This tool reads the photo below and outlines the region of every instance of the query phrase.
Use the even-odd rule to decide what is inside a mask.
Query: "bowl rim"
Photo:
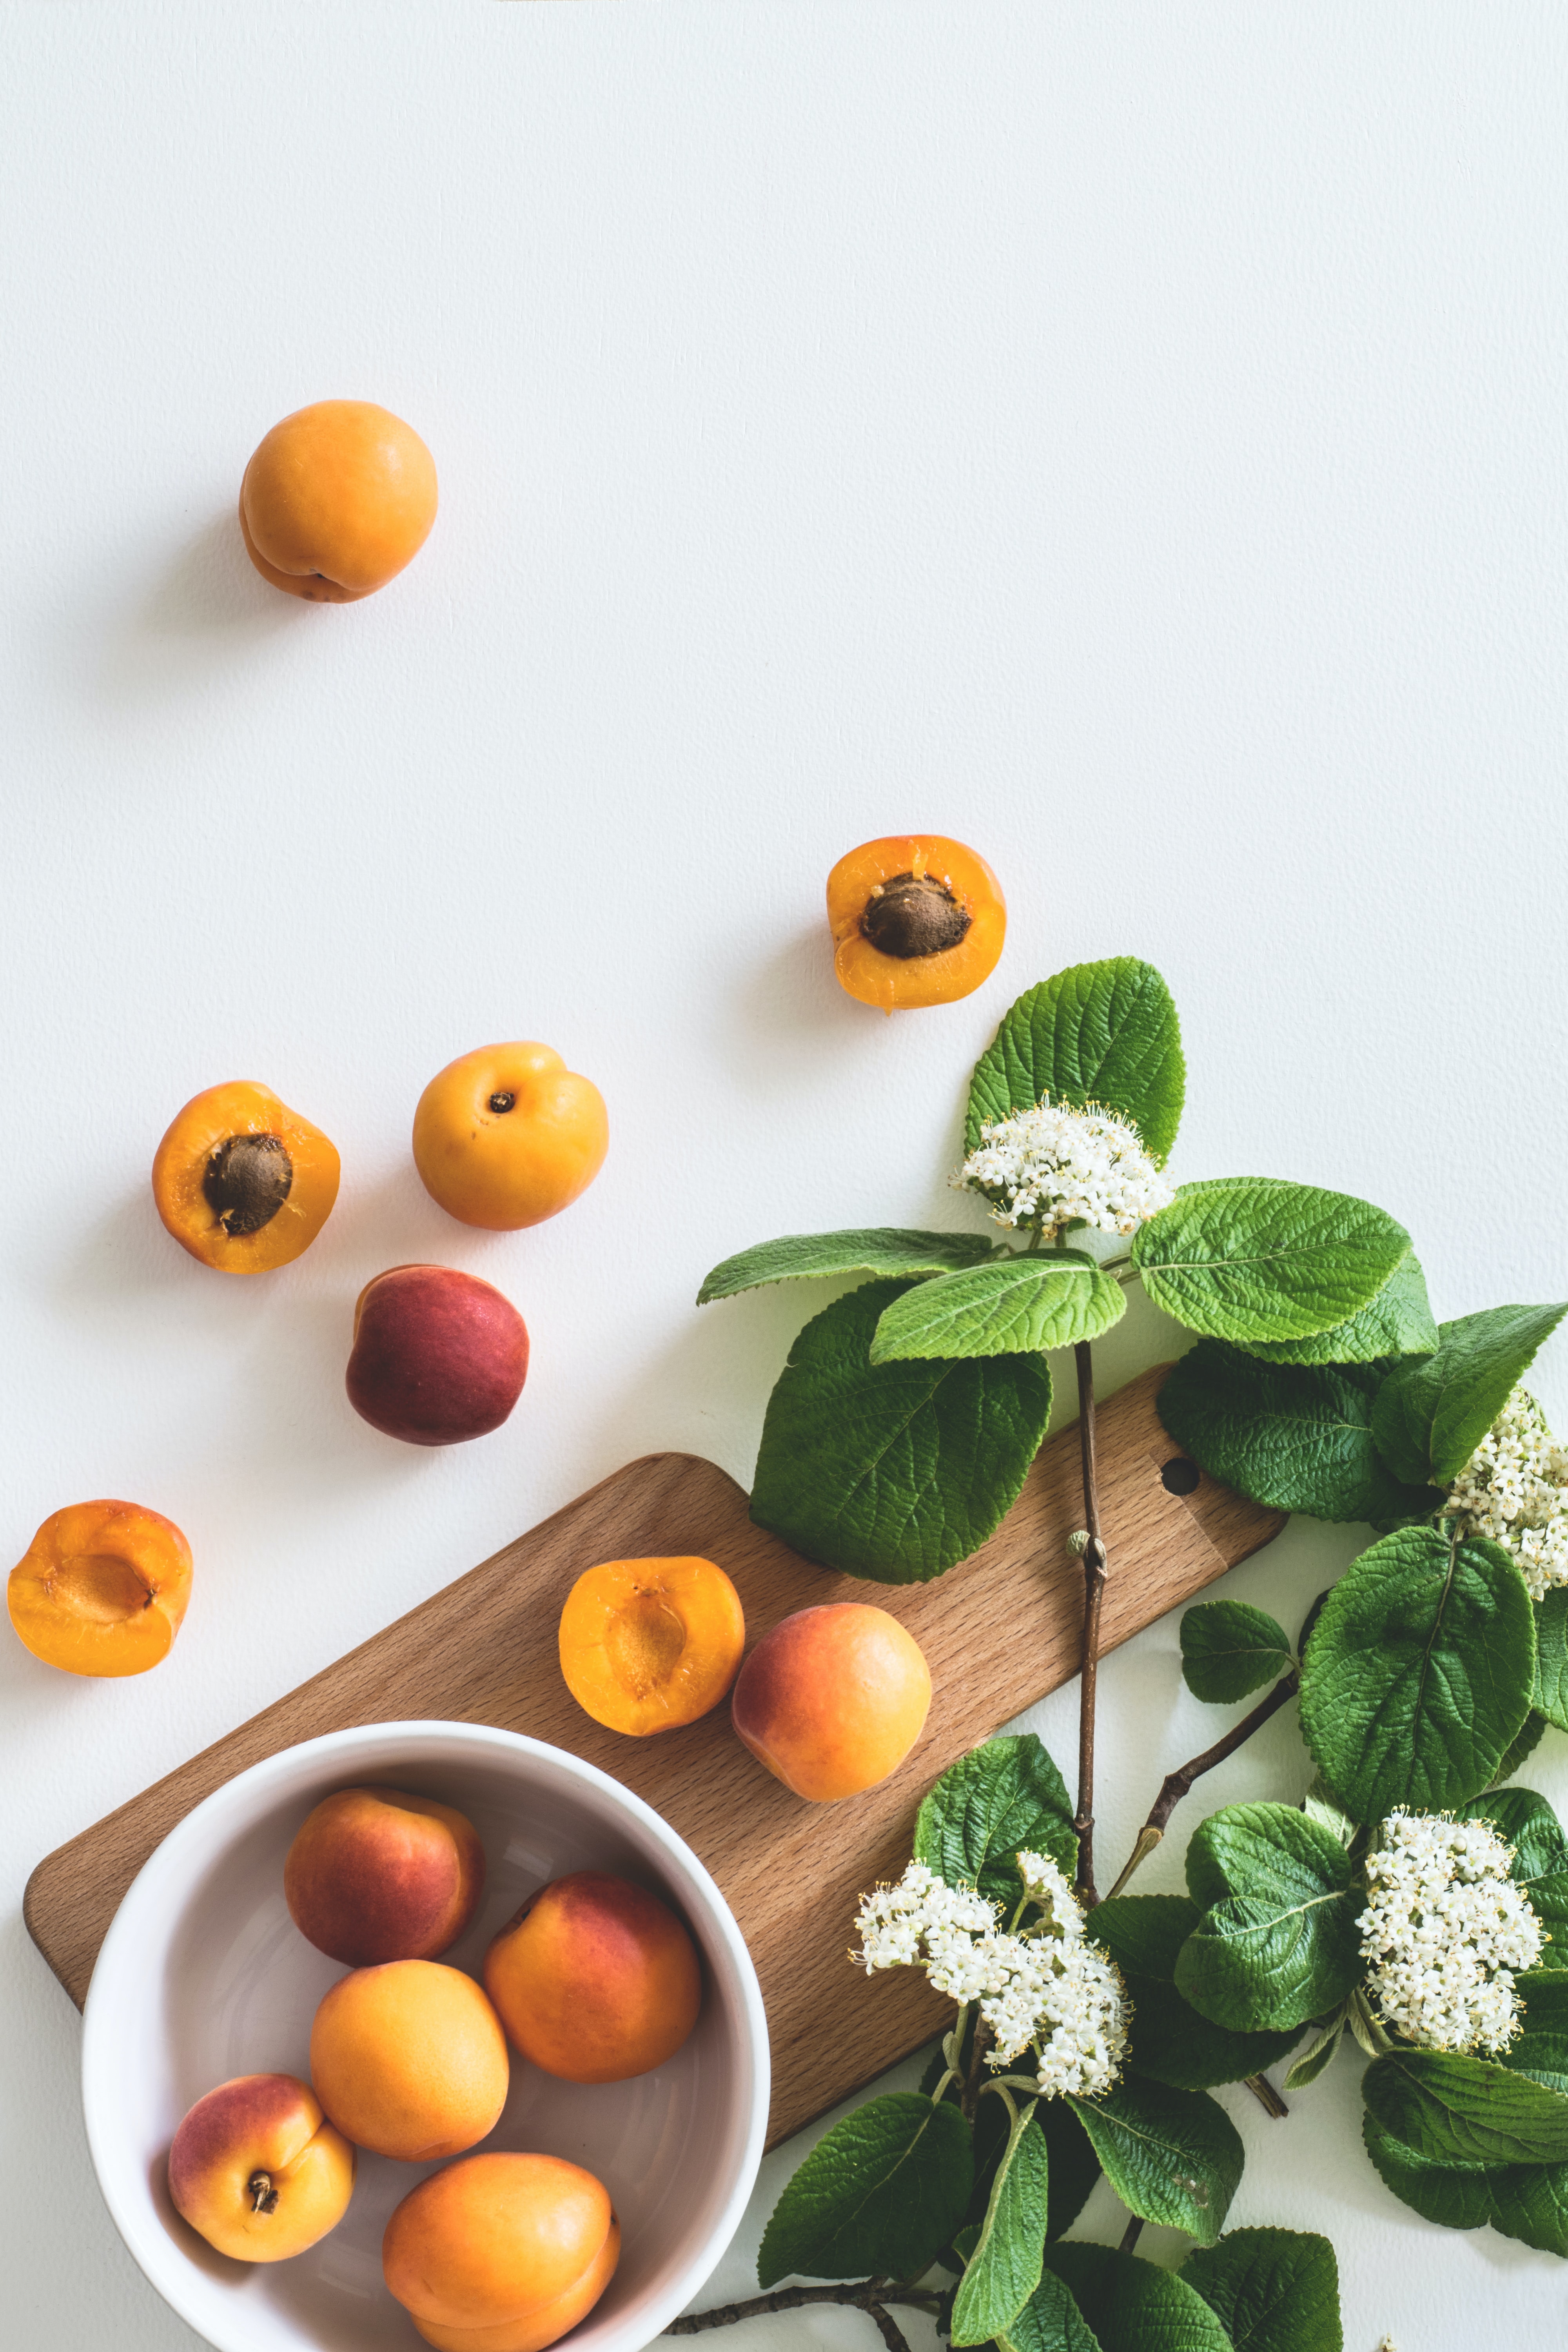
[[[124,1894],[100,1946],[84,2003],[80,2096],[89,2149],[100,2192],[121,2239],[148,2280],[182,2319],[210,2343],[210,2315],[185,2293],[188,2267],[175,2242],[161,2231],[154,2242],[120,2192],[110,2145],[113,2047],[99,2048],[106,2003],[93,2000],[100,1982],[111,1983],[119,1946],[132,1942],[166,1880],[178,1874],[186,1849],[205,1840],[227,1811],[242,1813],[270,1787],[314,1759],[343,1758],[397,1739],[440,1737],[454,1747],[543,1762],[607,1800],[643,1831],[703,1905],[707,1926],[724,1948],[739,1994],[741,2039],[749,2064],[742,2155],[726,2200],[698,2246],[664,2288],[639,2305],[598,2347],[598,2352],[639,2352],[666,2328],[710,2275],[737,2231],[760,2169],[771,2098],[771,2063],[766,2015],[752,1957],[721,1890],[690,1847],[644,1799],[569,1749],[498,1727],[441,1718],[404,1718],[349,1727],[291,1744],[235,1775],[195,1805],[153,1849]]]

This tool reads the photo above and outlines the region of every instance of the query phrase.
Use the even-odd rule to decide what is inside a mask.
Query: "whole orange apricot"
[[[642,1737],[690,1723],[710,1711],[729,1691],[740,1664],[745,1640],[744,1614],[733,1583],[717,1564],[700,1557],[637,1559],[602,1563],[584,1571],[572,1587],[560,1619],[558,1643],[563,1675],[574,1698],[589,1716],[608,1728]]]
[[[485,1873],[484,1849],[472,1825],[461,1812],[436,1801],[386,1787],[366,1786],[336,1791],[313,1808],[292,1841],[284,1866],[284,1893],[291,1916],[304,1937],[330,1957],[355,1967],[408,1958],[434,1958],[452,1945],[470,1924],[482,1893]]]
[[[264,436],[247,466],[240,490],[239,520],[247,551],[257,569],[270,583],[299,598],[341,604],[357,600],[386,584],[419,551],[434,523],[437,499],[436,469],[428,449],[412,427],[374,402],[327,399],[287,415]]]
[[[581,2320],[603,2294],[619,2261],[620,2231],[605,2187],[584,2168],[552,2156],[498,2152],[468,2157],[420,2183],[393,2212],[382,2242],[384,2275],[393,2295],[407,2308],[422,2336],[440,2352],[541,2352]]]
[[[276,1268],[300,1256],[320,1233],[336,1201],[340,1177],[339,1154],[321,1132],[286,1107],[269,1088],[252,1081],[236,1081],[204,1089],[180,1110],[158,1146],[152,1176],[154,1201],[164,1226],[186,1251],[212,1268],[247,1274]]]
[[[449,2156],[472,2147],[495,2126],[506,2100],[510,2070],[503,2028],[482,1988],[461,1971],[437,1962],[411,1959],[356,1969],[330,1989],[315,2013],[310,2045],[311,2083],[328,2117],[357,2146],[401,2160],[422,2161]]]
[[[340,2221],[351,2199],[356,2167],[355,2150],[327,2119],[309,2085],[286,2074],[260,2074],[232,2079],[208,2093],[189,2110],[175,2133],[167,2162],[171,2198],[180,2213],[216,2250],[241,2262],[266,2263],[289,2259],[320,2242]]]
[[[592,1081],[567,1069],[561,1055],[544,1045],[524,1041],[479,1048],[454,1060],[426,1087],[416,1109],[412,1150],[420,1179],[437,1203],[464,1223],[491,1230],[520,1230],[556,1214],[579,1197],[601,1169],[608,1145],[607,1114],[602,1096]]]
[[[814,1605],[786,1617],[763,1638],[742,1666],[731,1704],[735,1731],[752,1753],[794,1792],[814,1801],[834,1801],[876,1785],[898,1768],[921,1737],[931,1698],[931,1685],[924,1656],[913,1638],[890,1613],[869,1604],[846,1602]]]
[[[968,995],[990,975],[1000,956],[1005,934],[1005,907],[998,882],[985,861],[961,843],[941,835],[889,836],[863,845],[839,860],[827,879],[827,913],[835,947],[835,970],[841,985],[855,998],[885,1012],[951,1003]]]
[[[7,1601],[12,1624],[26,1646],[43,1662],[88,1677],[115,1677],[145,1672],[166,1656],[183,1621],[190,1596],[193,1566],[190,1548],[181,1530],[163,1515],[130,1502],[105,1498],[65,1507],[45,1521],[8,1580]]]
[[[552,2076],[580,2084],[617,2082],[648,2073],[671,2058],[693,2031],[701,2008],[701,1967],[689,1933],[672,1911],[646,1889],[607,1874],[584,1870],[552,1883],[525,1903],[490,1945],[483,1965],[484,1982],[510,2038],[522,2056]]]

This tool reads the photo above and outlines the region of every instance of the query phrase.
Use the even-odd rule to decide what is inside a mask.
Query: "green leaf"
[[[1205,2299],[1225,2328],[1237,2352],[1343,2352],[1337,2262],[1331,2241],[1320,2235],[1271,2228],[1248,2228],[1227,2233],[1215,2248],[1195,2252],[1182,2267],[1180,2277]]]
[[[1438,1328],[1432,1314],[1423,1271],[1413,1252],[1408,1252],[1373,1298],[1348,1320],[1328,1330],[1297,1339],[1249,1341],[1249,1351],[1269,1361],[1290,1364],[1370,1363],[1404,1356],[1431,1353],[1438,1347]]]
[[[1511,1780],[1516,1770],[1531,1755],[1544,1735],[1549,1721],[1545,1716],[1532,1708],[1520,1732],[1494,1772],[1490,1785],[1500,1785]],[[1539,1642],[1539,1615],[1538,1612],[1538,1645]],[[1538,1683],[1539,1679],[1539,1654],[1538,1651]]]
[[[906,2278],[919,2277],[962,2221],[973,2174],[970,2130],[957,2106],[902,2093],[875,2098],[843,2118],[816,2145],[788,2183],[767,2225],[758,2259],[758,2278],[764,2288],[793,2273],[833,2279],[876,2275]]]
[[[1030,2299],[1008,2328],[997,2335],[998,2352],[1104,2352],[1100,2340],[1084,2318],[1066,2284],[1047,2269]]]
[[[697,1298],[700,1305],[731,1297],[753,1287],[802,1278],[828,1278],[859,1273],[886,1276],[936,1276],[980,1263],[990,1255],[993,1244],[982,1234],[891,1229],[865,1229],[809,1235],[788,1235],[749,1248],[721,1262],[706,1276]]]
[[[1539,1965],[1540,1969],[1568,1970],[1568,1838],[1549,1801],[1534,1790],[1520,1788],[1492,1789],[1457,1809],[1459,1818],[1489,1820],[1511,1849],[1510,1875],[1524,1889],[1551,1941],[1545,1945]]]
[[[1501,2064],[1454,2053],[1426,2049],[1400,2049],[1373,2062],[1363,2077],[1363,2093],[1367,2110],[1384,2130],[1426,2159],[1440,2165],[1478,2166],[1568,2162],[1568,2097]]]
[[[1079,1251],[1010,1255],[1006,1259],[921,1283],[896,1300],[882,1315],[869,1349],[873,1364],[920,1359],[966,1359],[1041,1351],[1094,1339],[1121,1318],[1126,1305],[1121,1285]]]
[[[767,1407],[752,1496],[752,1517],[806,1556],[846,1572],[889,1583],[926,1581],[971,1554],[993,1533],[1019,1491],[1049,1419],[1050,1372],[1038,1356],[872,1366],[868,1354],[877,1322],[906,1286],[882,1280],[864,1286],[829,1306],[801,1331]]]
[[[1089,1916],[1088,1930],[1116,1962],[1123,1977],[1132,2009],[1131,2064],[1134,2072],[1177,2088],[1199,2090],[1241,2080],[1278,2062],[1300,2038],[1298,2029],[1274,2033],[1252,2033],[1231,2030],[1199,2014],[1175,1988],[1175,1968],[1182,1946],[1200,1923],[1201,1913],[1186,1896],[1121,1895],[1103,1901]]]
[[[1231,2352],[1231,2339],[1201,2295],[1178,2274],[1115,2250],[1091,2243],[1075,2242],[1048,2249],[1046,2268],[1067,2286],[1078,2309],[1107,2352]]]
[[[1310,1816],[1284,1804],[1264,1802],[1228,1806],[1206,1820],[1194,1834],[1185,1858],[1189,1891],[1205,1916],[1180,1949],[1174,1972],[1178,1990],[1212,2021],[1248,2032],[1284,2033],[1334,2008],[1347,1995],[1359,1971],[1358,1917],[1363,1900],[1352,1888],[1350,1858],[1336,1836]]]
[[[1390,1475],[1376,1452],[1372,1434],[1373,1398],[1359,1379],[1337,1368],[1268,1364],[1226,1343],[1203,1339],[1174,1364],[1160,1392],[1156,1410],[1173,1440],[1212,1475],[1271,1508],[1300,1511],[1332,1522],[1372,1522],[1404,1515],[1407,1508],[1430,1510],[1441,1497],[1401,1486]]]
[[[1294,1664],[1289,1636],[1268,1612],[1237,1601],[1222,1601],[1191,1606],[1181,1618],[1180,1633],[1184,1677],[1195,1696],[1207,1703],[1232,1703],[1283,1675]]]
[[[1537,1638],[1537,1675],[1533,1704],[1541,1715],[1560,1729],[1568,1729],[1568,1585],[1551,1588],[1542,1601],[1534,1604]]]
[[[1411,1528],[1387,1535],[1353,1562],[1331,1591],[1309,1643],[1301,1670],[1300,1720],[1309,1750],[1347,1809],[1364,1823],[1376,1822],[1399,1805],[1436,1811],[1460,1805],[1485,1788],[1530,1714],[1535,1675],[1534,1621],[1528,1592],[1514,1563],[1500,1548],[1480,1538],[1448,1544],[1431,1528]]]
[[[1447,2227],[1466,2231],[1488,2225],[1532,2247],[1562,2256],[1568,2255],[1568,2165],[1447,2166],[1432,2161],[1399,2139],[1369,2112],[1363,2117],[1363,2138],[1373,2165],[1394,2195],[1424,2217]]]
[[[1514,1980],[1522,2019],[1521,2029],[1500,2058],[1501,2063],[1568,2098],[1568,1970],[1538,1969],[1520,1973]]]
[[[1205,2093],[1175,2089],[1140,2076],[1128,2076],[1094,2101],[1068,2094],[1112,2187],[1131,2212],[1151,2221],[1183,2229],[1205,2245],[1216,2240],[1243,2169],[1243,2145],[1223,2109]]]
[[[1541,1306],[1503,1306],[1441,1325],[1437,1352],[1420,1361],[1398,1367],[1383,1383],[1376,1400],[1373,1428],[1378,1446],[1396,1476],[1414,1483],[1427,1481],[1449,1488],[1475,1451],[1540,1348],[1568,1309],[1568,1303]]]
[[[1092,1101],[1131,1122],[1152,1158],[1163,1164],[1176,1137],[1184,1095],[1184,1067],[1176,1013],[1165,983],[1152,966],[1131,957],[1074,966],[1030,990],[1015,1003],[973,1074],[966,1122],[965,1151],[973,1151],[981,1140],[981,1128],[1036,1104],[1046,1096],[1080,1108]]]
[[[960,2282],[952,2311],[949,2340],[957,2347],[988,2343],[1014,2320],[1040,2281],[1047,2225],[1048,2162],[1047,2144],[1034,2116],[1033,2102],[1014,2116],[1008,2140],[998,2167],[983,2227],[971,2261]]]
[[[1173,1202],[1139,1229],[1131,1254],[1155,1304],[1200,1335],[1244,1343],[1301,1339],[1333,1328],[1356,1314],[1380,1292],[1410,1247],[1409,1234],[1384,1212],[1352,1196],[1275,1180],[1237,1177],[1182,1186]]]
[[[1044,2133],[1049,2154],[1049,2187],[1047,2236],[1049,2241],[1060,2237],[1076,2221],[1100,2176],[1100,2160],[1077,2116],[1064,2099],[1042,2101],[1036,2113],[1036,2121]]]
[[[973,1885],[984,1895],[1010,1908],[1018,1902],[1022,1889],[1014,1857],[1020,1850],[1045,1853],[1072,1879],[1078,1858],[1072,1806],[1059,1771],[1037,1734],[999,1736],[963,1756],[937,1780],[921,1805],[915,1826],[914,1856],[951,1886]]]
[[[1285,2078],[1285,2090],[1293,2091],[1307,2087],[1325,2072],[1338,2052],[1348,2022],[1347,2005],[1342,2004],[1341,2009],[1310,2049],[1289,2070]]]

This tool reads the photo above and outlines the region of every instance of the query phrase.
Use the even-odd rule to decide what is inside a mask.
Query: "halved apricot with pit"
[[[184,1615],[191,1590],[192,1554],[182,1531],[163,1515],[131,1503],[106,1498],[66,1507],[47,1519],[8,1580],[7,1601],[12,1624],[25,1645],[43,1662],[79,1675],[98,1677],[121,1676],[146,1671],[166,1656]]]
[[[841,984],[852,997],[886,1012],[951,1003],[969,994],[989,976],[1000,956],[1005,934],[1005,908],[1000,887],[986,862],[965,845],[942,835],[886,837],[863,845],[839,860],[827,879],[827,913],[836,948],[835,971]]]
[[[695,1557],[631,1559],[600,1564],[580,1575],[565,1602],[559,1626],[560,1660],[569,1689],[586,1713],[605,1727],[642,1737],[692,1722],[716,1706],[731,1688],[740,1665],[746,1636],[742,1604],[730,1578],[712,1560]]]
[[[268,1087],[240,1080],[207,1088],[183,1107],[159,1145],[153,1169],[153,1198],[165,1228],[192,1255],[216,1269],[248,1274],[276,1268],[300,1255],[321,1232],[335,1202],[340,1180],[339,1154],[325,1135],[286,1107]]]

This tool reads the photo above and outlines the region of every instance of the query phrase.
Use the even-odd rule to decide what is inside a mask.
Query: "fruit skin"
[[[328,2117],[356,2146],[405,2161],[429,2160],[459,2153],[485,2137],[500,2117],[507,2094],[510,2068],[502,2026],[482,1988],[460,1970],[435,1962],[413,1958],[355,1970],[330,1989],[315,2013],[310,2045],[311,2084]]]
[[[448,2167],[417,2186],[393,2212],[383,2240],[383,2271],[390,2293],[408,2309],[421,2335],[440,2352],[541,2352],[584,2316],[607,2286],[619,2257],[620,2231],[606,2192],[592,2174],[561,2158],[534,2154],[486,2153]]]
[[[870,1788],[894,1771],[920,1739],[932,1691],[926,1662],[912,1636],[889,1612],[867,1603],[818,1604],[789,1615],[763,1638],[741,1671],[731,1703],[734,1729],[750,1751],[795,1793],[815,1801],[833,1801]]]
[[[647,1890],[607,1874],[584,1870],[552,1883],[525,1904],[491,1943],[483,1964],[484,1981],[510,2038],[521,2055],[552,2076],[583,2084],[623,2081],[651,2071],[673,2057],[697,2024],[702,2000],[701,1969],[695,1945],[677,1915]]]
[[[295,1836],[284,1865],[284,1892],[294,1924],[319,1950],[353,1968],[408,1958],[433,1959],[451,1946],[471,1923],[486,1878],[483,1847],[470,1822],[460,1812],[436,1801],[384,1787],[368,1786],[337,1791],[314,1808]]]
[[[600,1563],[577,1578],[563,1611],[557,1637],[562,1671],[573,1696],[590,1717],[607,1727],[638,1738],[684,1725],[705,1715],[723,1698],[735,1678],[744,1648],[745,1624],[740,1598],[728,1576],[712,1560],[693,1557],[640,1559]]]
[[[65,1507],[47,1517],[8,1579],[7,1601],[12,1625],[28,1650],[45,1663],[81,1675],[116,1677],[145,1672],[166,1656],[183,1621],[190,1596],[193,1566],[190,1547],[179,1528],[158,1513],[130,1502],[105,1498]]]
[[[965,845],[943,835],[889,836],[862,845],[837,862],[826,882],[827,913],[835,946],[835,971],[842,987],[856,999],[887,1013],[950,1003],[968,995],[989,977],[1001,954],[1005,934],[1005,908],[999,884],[986,862]],[[860,928],[875,891],[907,875],[942,879],[970,924],[956,946],[903,959],[879,950]]]
[[[340,1162],[336,1149],[321,1131],[287,1108],[270,1088],[253,1081],[234,1081],[209,1087],[193,1097],[177,1114],[157,1148],[152,1179],[155,1206],[167,1231],[194,1256],[216,1270],[249,1274],[274,1269],[300,1256],[318,1236],[333,1207],[339,1188]],[[228,1232],[203,1189],[215,1156],[230,1139],[266,1135],[280,1138],[293,1169],[286,1199],[268,1222],[250,1233]]]
[[[319,2242],[337,2224],[350,2202],[356,2169],[355,2149],[326,2118],[310,2086],[287,2074],[259,2074],[231,2079],[208,2093],[189,2110],[175,2133],[167,2162],[171,2198],[184,2219],[220,2252],[248,2263],[287,2260]]]
[[[251,562],[268,583],[300,599],[340,604],[357,600],[386,584],[419,551],[434,522],[438,500],[436,470],[429,450],[411,426],[374,403],[328,399],[287,415],[264,436],[247,465],[239,497],[239,524]]]
[[[426,1087],[416,1109],[412,1150],[421,1180],[437,1203],[464,1223],[489,1230],[518,1230],[558,1213],[579,1197],[603,1166],[609,1136],[604,1099],[590,1079],[567,1070],[562,1055],[542,1043],[519,1042],[479,1048],[450,1063]]]
[[[428,1264],[391,1268],[368,1283],[356,1302],[353,1342],[346,1375],[348,1398],[361,1416],[384,1433],[409,1443],[432,1446],[463,1442],[492,1432],[506,1421],[522,1391],[529,1363],[529,1338],[523,1319],[500,1292],[474,1275]]]

